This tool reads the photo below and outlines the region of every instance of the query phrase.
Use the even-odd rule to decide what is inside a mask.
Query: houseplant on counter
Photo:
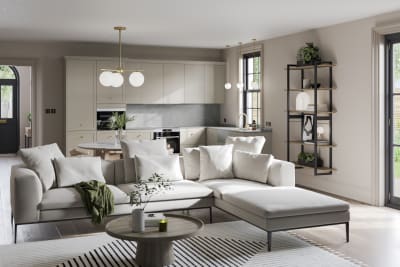
[[[171,183],[160,175],[155,172],[152,176],[144,181],[140,179],[137,183],[134,184],[135,190],[128,194],[130,199],[130,204],[136,207],[132,210],[133,232],[144,232],[145,227],[144,216],[144,210],[151,199],[155,195],[171,189]]]
[[[123,138],[123,134],[124,126],[125,128],[127,122],[132,121],[134,120],[134,116],[127,117],[125,112],[121,114],[117,113],[119,112],[114,112],[111,119],[111,128],[117,130],[116,135],[116,140],[119,144]]]

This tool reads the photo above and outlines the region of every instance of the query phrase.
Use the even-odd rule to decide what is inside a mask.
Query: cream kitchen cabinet
[[[185,73],[184,92],[184,102],[188,104],[205,103],[205,64],[185,64],[184,69]]]
[[[145,79],[143,85],[139,87],[132,87],[129,82],[129,74],[132,72],[127,72],[124,74],[125,82],[125,103],[130,104],[163,104],[163,64],[161,63],[139,62],[129,61],[125,64],[125,68],[131,70],[138,70],[142,71]]]
[[[163,65],[163,104],[180,104],[185,103],[185,93],[184,89],[185,85],[185,69],[184,64],[176,63],[167,63]]]
[[[65,155],[70,156],[70,151],[74,149],[77,149],[81,151],[86,151],[84,152],[90,153],[90,151],[88,150],[79,149],[77,145],[84,143],[91,143],[95,142],[96,136],[96,132],[94,131],[76,131],[72,132],[67,132],[66,135],[66,151]]]
[[[112,130],[110,131],[97,131],[96,138],[96,142],[101,142],[114,143],[116,139],[116,132]]]
[[[225,80],[225,64],[206,64],[205,67],[205,103],[224,103],[224,98],[225,90],[224,86]]]
[[[116,60],[97,60],[96,75],[97,100],[97,103],[123,103],[124,96],[123,95],[123,84],[122,86],[117,88],[113,87],[105,87],[101,85],[98,78],[102,71],[102,69],[114,69],[118,66],[119,62]]]
[[[129,140],[136,140],[140,139],[151,140],[152,138],[152,131],[147,131],[137,130],[139,131],[133,130],[127,130],[126,133],[126,138]]]
[[[185,147],[196,147],[200,145],[205,145],[206,143],[206,129],[203,127],[194,127],[192,128],[181,128],[180,131],[180,144]]]
[[[96,108],[95,101],[96,97],[95,84],[96,76],[95,78],[96,60],[67,59],[66,60],[66,131],[72,131],[95,130],[96,122]]]

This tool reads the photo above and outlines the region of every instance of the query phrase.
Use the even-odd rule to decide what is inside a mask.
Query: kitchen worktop
[[[203,128],[210,128],[220,130],[232,131],[241,132],[251,133],[252,132],[271,132],[272,128],[271,127],[267,128],[261,128],[263,129],[258,128],[257,130],[253,130],[245,128],[241,128],[229,126],[188,126],[184,127],[140,127],[128,129],[125,130],[130,131],[150,131],[160,129],[170,129],[168,128],[175,129],[179,129],[183,130],[184,129]]]

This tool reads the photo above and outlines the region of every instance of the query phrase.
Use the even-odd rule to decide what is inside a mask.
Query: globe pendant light
[[[242,90],[244,86],[242,82],[239,81],[236,85],[237,89]],[[242,42],[237,43],[239,44],[239,46],[238,59],[240,59],[241,55],[241,48]]]
[[[114,69],[101,69],[101,72],[99,76],[99,83],[105,87],[112,87],[116,88],[122,86],[124,82],[124,78],[123,73],[127,71],[132,71],[129,78],[130,83],[134,87],[139,87],[143,85],[144,81],[144,75],[138,70],[124,70],[122,66],[122,48],[121,35],[123,30],[126,30],[126,27],[121,26],[117,26],[113,28],[119,32],[119,66]]]

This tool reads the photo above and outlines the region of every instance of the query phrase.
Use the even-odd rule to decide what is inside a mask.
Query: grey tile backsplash
[[[220,105],[216,104],[138,104],[127,105],[127,112],[128,116],[134,115],[134,121],[129,122],[127,125],[127,129],[147,128],[168,127],[179,127],[202,126],[215,126],[220,124]]]

